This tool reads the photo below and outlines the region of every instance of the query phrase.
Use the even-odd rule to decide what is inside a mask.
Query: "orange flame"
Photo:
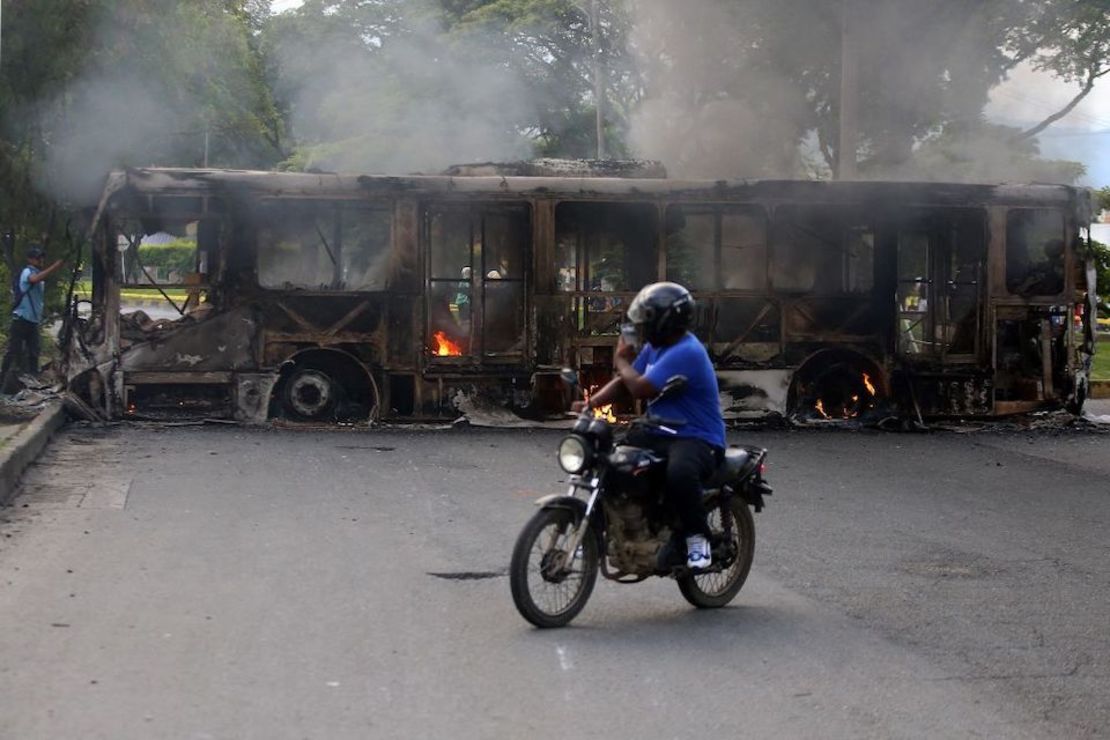
[[[867,373],[863,373],[863,382],[867,390],[871,396],[876,396],[876,389]]]
[[[617,423],[617,418],[613,410],[613,405],[609,404],[604,406],[593,409],[593,415],[595,419],[602,419],[612,423]],[[597,390],[597,385],[585,391],[585,399],[588,404],[593,392]]]
[[[437,356],[461,356],[463,353],[461,346],[451,341],[443,331],[437,331],[433,336],[435,345],[432,349],[432,353]]]
[[[598,408],[594,408],[593,413],[595,418],[605,420],[611,423],[615,423],[618,419],[613,411],[612,403],[611,404]]]
[[[830,418],[824,408],[823,400],[819,399],[818,400],[815,405],[816,410],[820,413],[822,417],[826,419]]]

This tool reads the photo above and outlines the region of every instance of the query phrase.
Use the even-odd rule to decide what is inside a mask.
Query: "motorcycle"
[[[748,446],[729,447],[713,476],[703,485],[703,499],[711,532],[712,566],[692,571],[685,564],[685,542],[676,536],[678,518],[664,500],[666,459],[652,451],[627,444],[627,434],[619,434],[612,423],[584,411],[577,418],[570,433],[560,441],[557,458],[561,467],[569,476],[567,494],[542,497],[536,503],[541,509],[528,521],[515,542],[510,568],[510,585],[515,606],[525,619],[541,629],[565,626],[579,614],[591,595],[598,574],[620,583],[637,583],[654,576],[673,578],[687,601],[699,608],[720,608],[731,602],[745,583],[753,560],[755,539],[753,511],[760,512],[772,491],[764,479],[766,449]],[[683,422],[658,418],[649,414],[631,421],[629,433],[640,428],[658,434],[676,434]],[[682,552],[681,564],[659,563],[660,550],[673,538],[675,550]],[[659,397],[680,393],[687,379],[677,375],[667,381]],[[566,382],[576,388],[577,377],[569,373]]]

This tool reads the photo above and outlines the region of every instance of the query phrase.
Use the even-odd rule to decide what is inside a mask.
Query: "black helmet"
[[[627,312],[628,320],[640,328],[645,340],[657,345],[662,340],[687,329],[691,322],[695,308],[694,298],[686,288],[673,282],[657,282],[644,287],[633,300]]]

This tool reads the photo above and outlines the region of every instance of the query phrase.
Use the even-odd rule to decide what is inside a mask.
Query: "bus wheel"
[[[878,408],[886,398],[886,383],[880,368],[868,358],[851,350],[831,349],[818,352],[807,359],[795,374],[788,398],[788,408],[791,416],[814,419],[849,420],[864,416]]]
[[[289,415],[302,420],[319,421],[333,418],[341,390],[329,375],[318,369],[301,367],[295,370],[284,383],[282,399],[284,409]]]

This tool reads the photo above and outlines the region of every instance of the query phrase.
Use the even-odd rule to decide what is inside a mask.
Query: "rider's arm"
[[[49,266],[27,277],[29,283],[36,284],[45,280],[63,265],[63,260],[59,259]]]
[[[588,402],[585,406],[590,409],[606,406],[617,401],[624,392],[624,386],[620,377],[615,377],[591,396]]]
[[[635,398],[651,398],[658,394],[653,385],[634,367],[632,359],[635,355],[634,349],[622,340],[619,341],[613,364],[618,375],[590,397],[588,404],[583,404],[575,408],[587,407],[591,409],[606,406],[619,400],[627,391]]]
[[[655,386],[643,373],[646,369],[648,362],[648,356],[642,351],[638,357],[634,348],[625,342],[623,337],[619,340],[614,359],[614,365],[619,380],[635,399],[653,398],[660,392]]]
[[[631,361],[625,356],[618,354],[615,359],[615,368],[618,374],[617,380],[637,399],[653,398],[658,395],[659,391],[645,376],[636,370]]]

